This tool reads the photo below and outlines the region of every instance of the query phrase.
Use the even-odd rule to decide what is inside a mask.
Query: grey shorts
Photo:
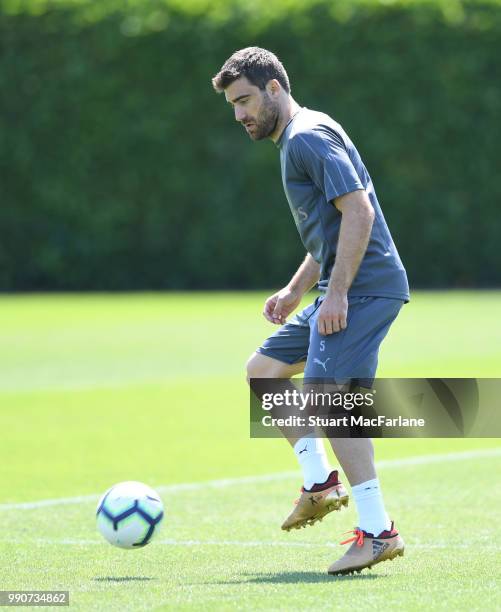
[[[354,297],[349,299],[346,329],[329,335],[320,335],[317,326],[318,310],[324,298],[323,294],[271,336],[256,351],[260,353],[288,364],[293,364],[306,361],[304,374],[305,378],[319,379],[332,379],[338,381],[358,379],[363,386],[371,386],[377,371],[379,347],[404,303],[403,300],[378,297]]]

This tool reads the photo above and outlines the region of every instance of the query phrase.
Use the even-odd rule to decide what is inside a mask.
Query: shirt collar
[[[276,142],[275,144],[279,149],[282,146],[285,132],[291,127],[294,120],[300,113],[305,107],[300,107],[298,111],[292,115],[288,122],[284,127],[280,136]]]

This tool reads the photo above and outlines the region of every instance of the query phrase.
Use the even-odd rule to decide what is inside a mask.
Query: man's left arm
[[[334,199],[334,203],[340,212],[342,216],[334,266],[330,278],[326,295],[319,310],[318,319],[318,330],[321,335],[327,335],[345,329],[347,325],[347,316],[348,304],[347,293],[355,277],[368,245],[375,213],[365,190],[360,189]]]

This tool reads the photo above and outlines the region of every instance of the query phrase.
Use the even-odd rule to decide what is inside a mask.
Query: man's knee
[[[255,352],[251,355],[246,364],[246,379],[248,384],[251,378],[262,378],[267,377],[264,366],[262,356],[261,354]]]
[[[290,365],[288,364],[262,354],[256,352],[251,355],[246,365],[247,375],[247,383],[252,378],[289,378],[296,374],[301,372],[305,363]]]
[[[251,378],[273,378],[277,377],[276,372],[279,368],[281,363],[276,360],[256,352],[251,355],[246,365],[247,377],[247,382],[249,382]]]

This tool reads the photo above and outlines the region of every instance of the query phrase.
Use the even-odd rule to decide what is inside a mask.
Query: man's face
[[[226,100],[233,106],[235,114],[235,119],[243,125],[251,139],[257,141],[268,137],[275,131],[280,114],[280,110],[278,101],[273,94],[273,86],[270,81],[265,90],[261,90],[256,86],[251,84],[245,77],[241,77],[232,83],[226,88],[225,93]]]

